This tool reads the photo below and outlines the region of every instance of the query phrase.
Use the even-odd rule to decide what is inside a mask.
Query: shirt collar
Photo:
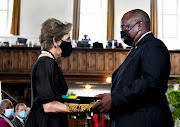
[[[147,31],[149,32],[144,33],[135,44],[136,46],[140,40],[145,36],[150,33],[152,33],[152,31]]]
[[[23,123],[24,123],[23,119],[16,115],[17,118]]]
[[[50,58],[55,59],[54,55],[49,51],[45,50],[40,52],[43,53],[48,54]]]

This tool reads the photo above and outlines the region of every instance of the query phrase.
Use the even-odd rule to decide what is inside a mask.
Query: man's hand
[[[109,111],[112,107],[112,98],[110,93],[103,93],[105,94],[100,94],[95,96],[95,97],[100,98],[101,98],[101,101],[97,103],[97,104],[92,107],[92,109],[95,109],[100,111],[101,112],[105,112]]]

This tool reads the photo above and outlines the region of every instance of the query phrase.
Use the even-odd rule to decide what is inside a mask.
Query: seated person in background
[[[81,41],[78,41],[77,46],[78,47],[91,47],[91,44],[90,46],[89,41],[90,41],[92,40],[88,37],[89,36],[85,34]]]
[[[82,40],[91,40],[87,34],[85,34],[83,39],[82,37]]]
[[[14,111],[12,103],[9,99],[3,99],[0,104],[0,127],[13,127],[15,126],[11,123],[10,119],[13,118]]]
[[[26,116],[26,111],[27,107],[24,103],[20,103],[16,105],[15,110],[15,116],[13,120],[12,121],[13,124],[17,126],[15,127],[23,127],[24,125],[25,120]]]

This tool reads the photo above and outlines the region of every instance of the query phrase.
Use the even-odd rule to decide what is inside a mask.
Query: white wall
[[[150,17],[150,0],[115,0],[115,11],[114,18],[115,16],[114,21],[114,39],[120,41],[118,42],[122,42],[124,44],[121,40],[120,37],[120,21],[124,13],[125,13],[133,9],[141,9],[148,13]]]
[[[56,18],[64,22],[68,22],[72,23],[73,21],[73,0],[21,0],[21,6],[20,25],[20,36],[34,39],[38,39],[40,32],[41,25],[46,19],[51,18]]]
[[[40,29],[42,22],[49,18],[56,18],[62,21],[65,21],[73,23],[73,1],[75,0],[22,0],[21,3],[21,8],[20,27],[20,36],[25,37],[31,38],[37,40],[40,32]],[[114,18],[115,16],[114,23],[114,39],[121,41],[120,36],[120,21],[124,13],[130,10],[138,8],[143,10],[150,14],[150,0],[115,0],[115,13]]]

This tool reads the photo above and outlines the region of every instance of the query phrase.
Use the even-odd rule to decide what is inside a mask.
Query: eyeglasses
[[[130,30],[137,24],[143,21],[139,21],[137,22],[129,29],[129,26],[125,26],[123,25],[121,26],[121,30],[126,30],[126,29]]]

